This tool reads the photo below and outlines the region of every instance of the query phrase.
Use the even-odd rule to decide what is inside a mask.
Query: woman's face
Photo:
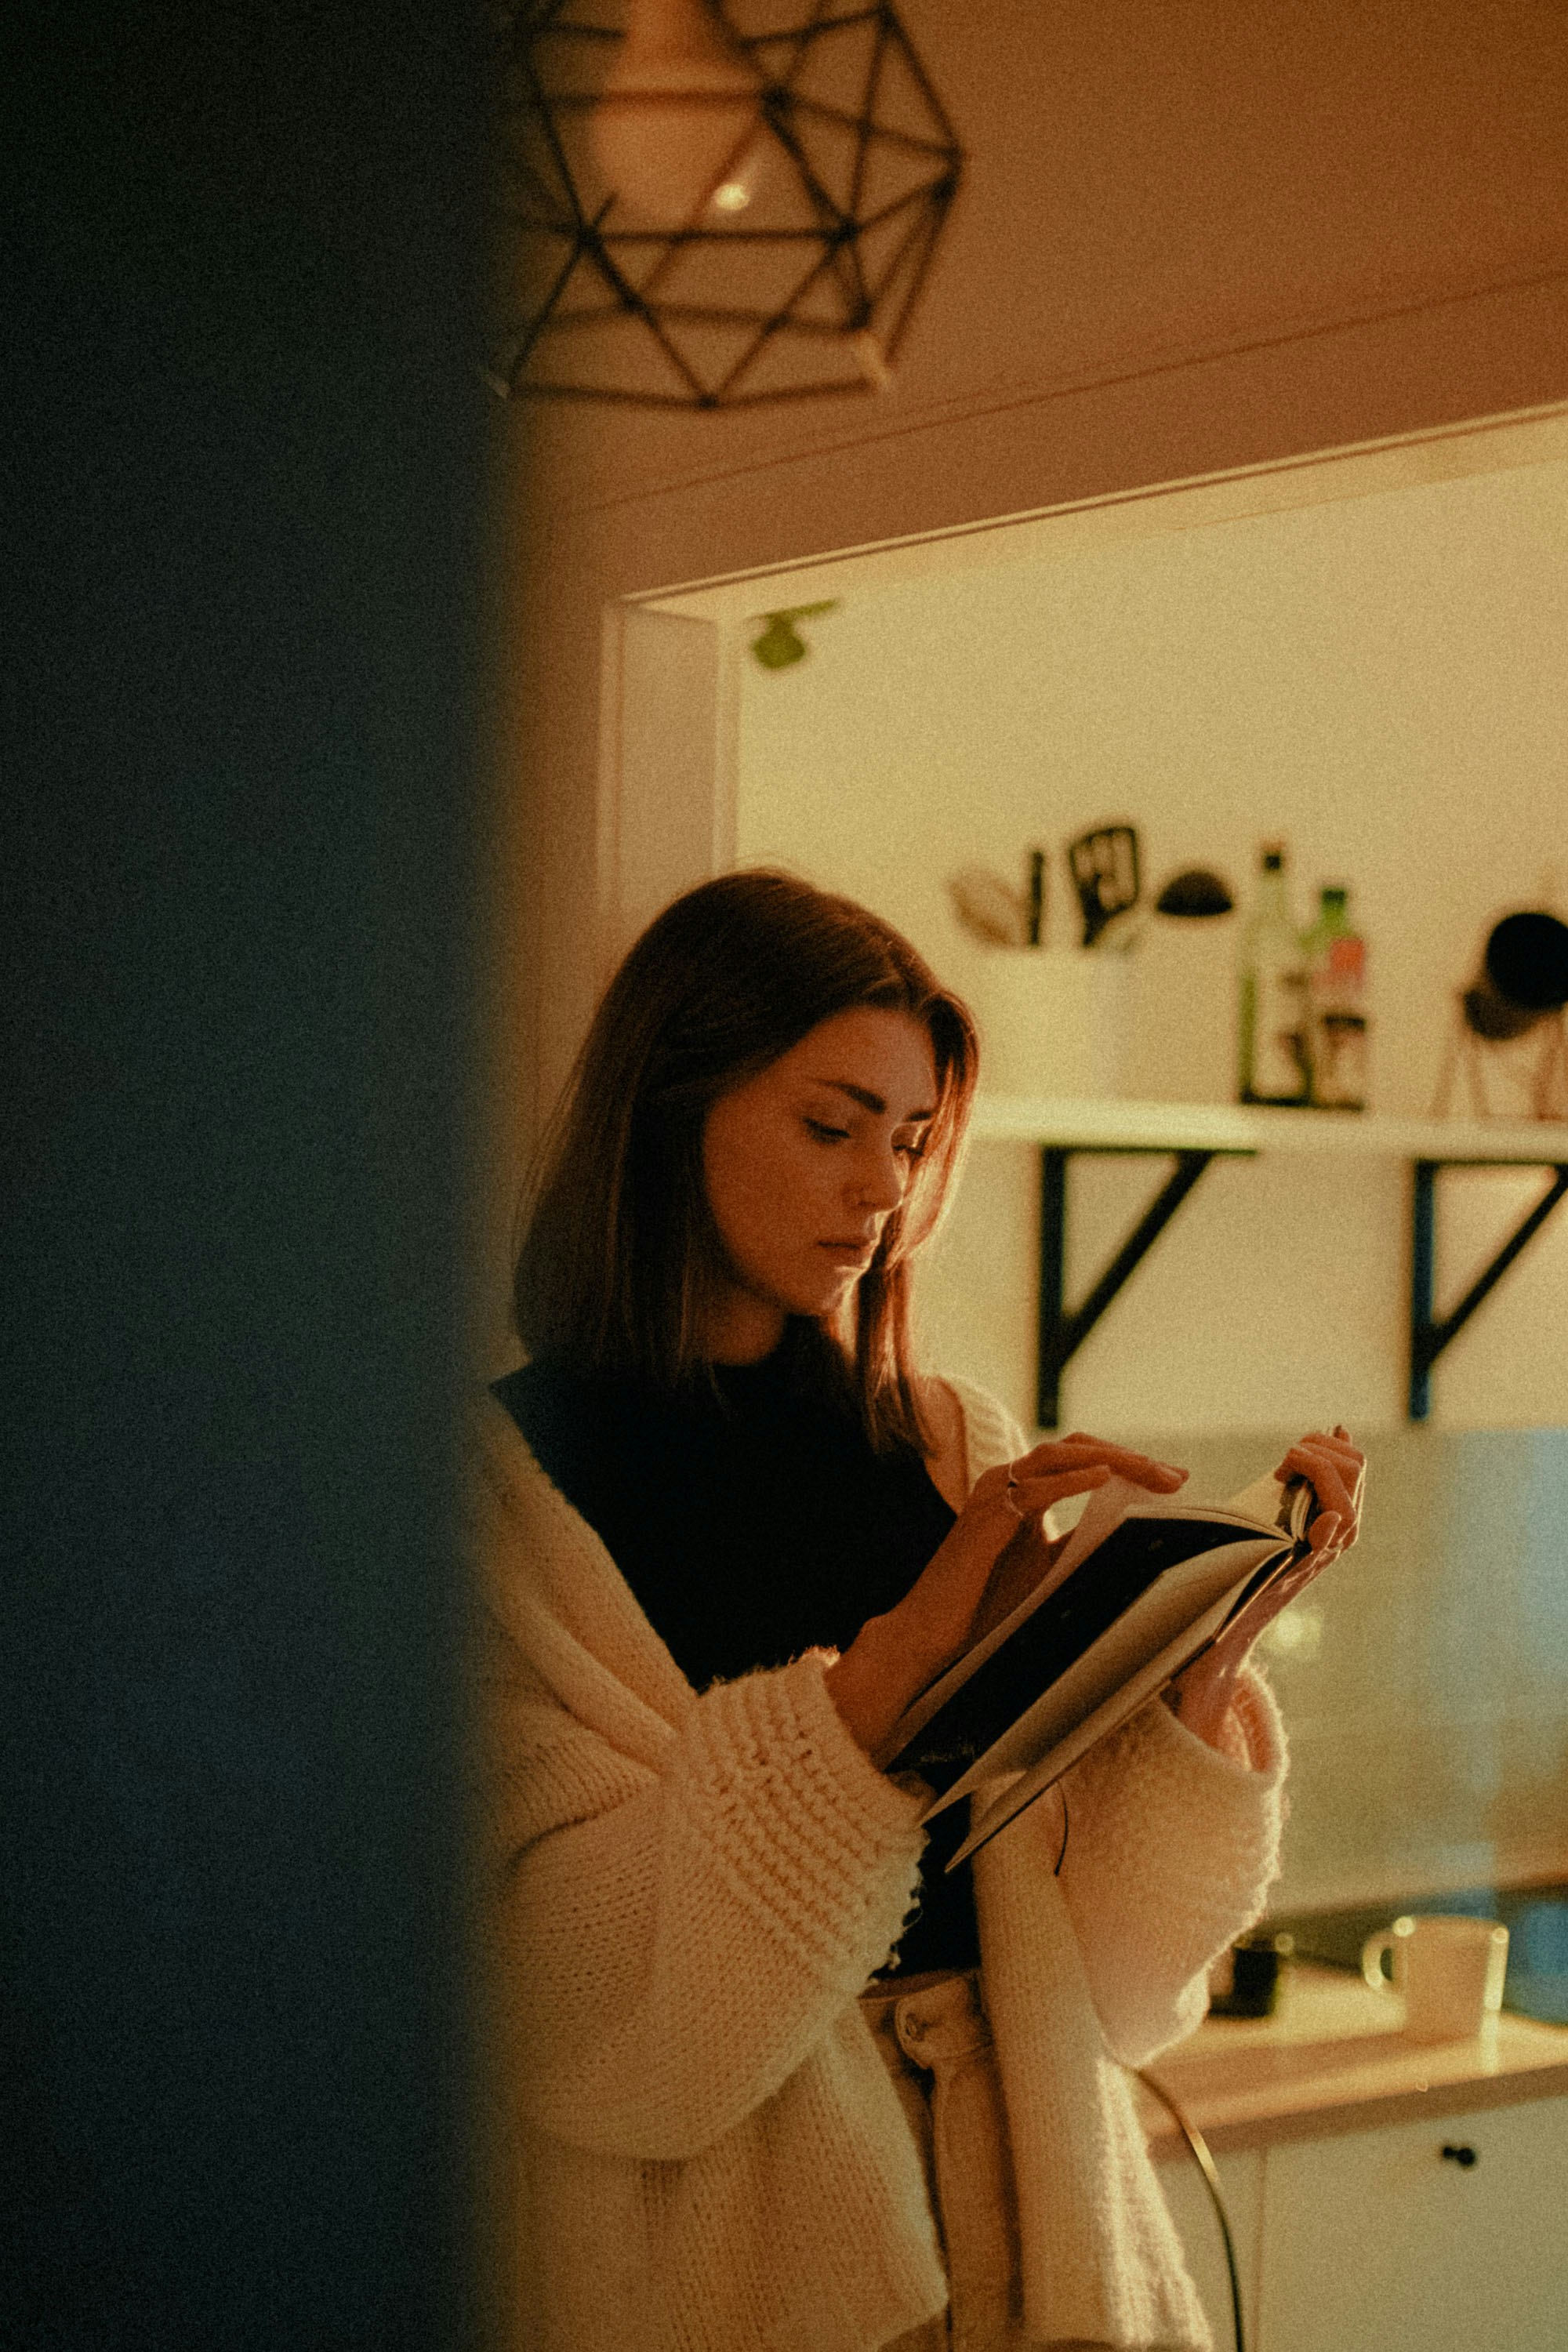
[[[884,1224],[904,1196],[937,1102],[937,1084],[931,1039],[923,1024],[906,1013],[859,1006],[826,1019],[773,1065],[715,1101],[704,1124],[703,1158],[707,1195],[725,1255],[728,1282],[706,1340],[716,1360],[755,1361],[778,1343],[787,1314],[829,1317],[842,1307],[871,1261]]]

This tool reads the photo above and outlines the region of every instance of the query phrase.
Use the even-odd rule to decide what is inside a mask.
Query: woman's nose
[[[889,1149],[872,1153],[857,1174],[858,1197],[864,1205],[886,1212],[897,1207],[903,1197],[907,1174],[905,1160]]]

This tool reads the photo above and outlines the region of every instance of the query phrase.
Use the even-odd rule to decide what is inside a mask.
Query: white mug
[[[1397,1917],[1388,1929],[1367,1938],[1362,1952],[1362,1973],[1372,1989],[1403,1995],[1405,2005],[1405,2032],[1412,2041],[1435,2042],[1467,2039],[1479,2033],[1488,2017],[1500,2011],[1507,1966],[1509,1932],[1500,1923],[1463,1915],[1418,1915]],[[1392,1983],[1382,1969],[1384,1954],[1389,1956]]]

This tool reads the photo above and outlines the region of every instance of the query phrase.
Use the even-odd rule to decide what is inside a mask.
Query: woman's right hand
[[[1037,1517],[1057,1502],[1089,1492],[1116,1474],[1158,1494],[1172,1494],[1185,1481],[1186,1471],[1080,1433],[1046,1441],[1011,1464],[996,1465],[978,1478],[952,1528],[905,1598],[892,1610],[867,1621],[855,1640],[826,1671],[826,1687],[851,1734],[867,1752],[873,1754],[915,1697],[962,1653],[996,1560],[1023,1522]]]

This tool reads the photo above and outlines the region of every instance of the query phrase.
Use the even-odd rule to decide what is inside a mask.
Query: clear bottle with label
[[[1247,1103],[1300,1106],[1310,1101],[1306,967],[1300,939],[1290,919],[1283,845],[1264,845],[1254,899],[1241,935],[1238,1098]]]
[[[1318,919],[1302,940],[1307,967],[1308,1044],[1311,1101],[1316,1108],[1364,1110],[1367,1097],[1368,1024],[1366,1000],[1366,944],[1349,920],[1347,887],[1323,886]]]

